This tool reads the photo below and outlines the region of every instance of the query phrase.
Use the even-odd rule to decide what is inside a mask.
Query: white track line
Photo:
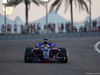
[[[99,42],[95,44],[94,49],[99,53],[100,53],[100,49],[99,51],[98,47],[100,43],[100,40]]]

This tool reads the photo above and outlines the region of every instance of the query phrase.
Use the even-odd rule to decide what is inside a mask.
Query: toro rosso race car
[[[49,61],[47,62],[56,61],[60,61],[62,63],[67,63],[68,61],[68,51],[64,48],[55,48],[55,44],[54,43],[50,43],[52,42],[47,40],[49,39],[43,39],[43,40],[42,44],[41,42],[35,44],[35,48],[31,47],[27,47],[25,51],[24,60],[25,62],[29,62],[42,61]]]

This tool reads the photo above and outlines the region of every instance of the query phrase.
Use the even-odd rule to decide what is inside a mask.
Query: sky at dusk
[[[29,11],[29,22],[32,21],[39,19],[44,16],[46,15],[46,10],[44,6],[40,5],[39,7],[37,6],[33,3],[31,3]],[[24,3],[22,3],[17,6],[13,8],[12,12],[8,17],[8,18],[13,20],[17,17],[15,16],[19,16],[25,23],[25,7]],[[78,8],[76,9],[74,4],[73,9],[74,21],[80,22],[84,21],[84,19],[88,16],[90,15],[85,11],[83,11],[79,12]],[[92,2],[92,19],[94,19],[100,16],[100,7],[99,9],[100,5],[100,0],[91,0]],[[64,13],[64,7],[65,9],[64,2],[63,4],[60,9],[59,8],[58,14],[67,19],[70,20],[70,6],[66,13]],[[0,0],[0,14],[4,15],[3,7],[2,2],[2,0]],[[48,4],[48,12],[50,10],[50,6],[54,1],[55,0],[51,0]],[[89,7],[89,3],[87,3],[88,5]]]

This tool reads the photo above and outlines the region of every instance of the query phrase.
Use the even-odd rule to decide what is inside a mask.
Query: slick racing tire
[[[60,50],[60,57],[63,57],[63,60],[62,58],[60,62],[63,63],[68,63],[68,51],[64,48],[59,48]]]
[[[25,51],[24,62],[29,63],[27,62],[32,62],[32,59],[27,59],[30,57],[32,57],[32,49],[34,48],[30,47],[27,47]]]

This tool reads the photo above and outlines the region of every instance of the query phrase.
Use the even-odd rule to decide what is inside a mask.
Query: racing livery
[[[26,62],[42,61],[50,61],[48,62],[55,61],[60,61],[62,63],[67,63],[68,61],[68,51],[64,48],[56,48],[54,43],[51,43],[51,40],[49,43],[48,39],[42,39],[44,40],[41,44],[40,42],[35,44],[35,48],[31,47],[27,47],[25,51],[24,60]]]

